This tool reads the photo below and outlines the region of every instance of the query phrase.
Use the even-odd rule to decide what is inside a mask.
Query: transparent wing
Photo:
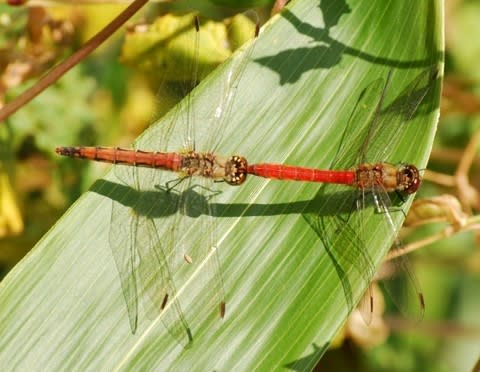
[[[339,169],[350,168],[364,162],[388,161],[388,155],[392,147],[396,145],[400,136],[403,132],[402,127],[411,121],[438,75],[438,66],[431,66],[420,73],[398,96],[388,107],[384,107],[385,98],[388,92],[392,77],[392,70],[388,74],[386,80],[380,78],[369,84],[361,94],[345,129],[343,139],[348,135],[348,146],[341,146],[332,164],[332,169]]]
[[[211,293],[203,293],[200,301],[206,301],[219,309],[220,316],[223,317],[225,312],[225,296],[219,256],[217,248],[216,227],[214,216],[213,203],[216,192],[212,181],[205,178],[182,182],[189,185],[180,191],[181,197],[179,208],[181,217],[176,220],[172,234],[176,236],[178,254],[171,264],[176,272],[181,272],[186,263],[191,261],[191,268],[186,275],[196,275],[195,282],[203,288],[209,288]],[[234,57],[226,72],[218,97],[214,97],[219,101],[212,118],[196,122],[192,114],[188,119],[187,138],[194,138],[194,149],[199,151],[216,153],[217,148],[222,139],[226,122],[230,116],[238,86],[253,49],[251,46],[246,55]],[[201,237],[195,242],[188,238],[193,225],[202,231]],[[190,104],[190,111],[198,111]],[[202,270],[197,270],[200,266]]]
[[[192,340],[192,334],[180,303],[178,287],[182,289],[191,274],[185,269],[187,256],[191,258],[194,267],[198,264],[208,266],[201,273],[202,280],[212,281],[215,295],[209,296],[219,305],[222,316],[225,308],[223,284],[216,247],[215,227],[212,208],[209,202],[214,195],[211,180],[200,180],[199,187],[190,187],[191,180],[180,180],[172,172],[117,165],[114,172],[117,178],[130,188],[124,199],[113,202],[110,232],[110,244],[121,280],[123,293],[125,297],[132,333],[137,327],[139,296],[150,318],[160,317],[171,334],[178,340]],[[143,151],[178,151],[196,150],[199,127],[203,125],[196,122],[192,88],[196,85],[198,74],[198,56],[191,67],[193,79],[186,85],[179,85],[181,93],[188,92],[187,97],[166,116],[165,124],[153,127],[149,134],[159,140],[150,148],[141,146]],[[208,146],[199,150],[211,149],[214,141],[220,140],[224,125],[231,110],[236,88],[247,63],[246,59],[237,59],[229,70],[221,96],[221,102],[217,108],[212,126],[207,128],[208,140],[200,140]],[[192,17],[192,28],[196,31],[191,33],[192,47],[198,55],[199,34],[197,17]],[[200,241],[192,242],[188,236],[191,228],[200,228],[204,233]],[[172,190],[169,185],[176,177],[178,181]]]
[[[365,133],[370,123],[375,120],[379,99],[385,86],[384,79],[376,79],[371,83],[362,91],[346,126],[340,142],[340,146],[331,165],[331,169],[349,169],[361,163],[361,153],[364,146],[365,138]],[[349,141],[346,140],[347,135]],[[348,141],[348,146],[346,144]]]
[[[225,75],[222,88],[220,91],[219,102],[215,110],[214,117],[209,127],[209,132],[215,134],[208,137],[205,142],[205,151],[216,152],[222,138],[226,126],[226,122],[230,117],[237,89],[254,48],[254,42],[244,54],[236,54],[230,61],[230,65]],[[252,37],[256,38],[258,35],[258,23],[257,14],[254,12],[250,12],[255,19],[256,25],[254,33],[252,33]],[[237,46],[233,46],[232,49],[236,49]]]
[[[136,245],[139,251],[140,262],[138,270],[143,293],[142,296],[145,309],[149,318],[154,319],[159,316],[169,332],[179,343],[186,344],[193,340],[192,333],[182,310],[173,278],[168,255],[172,253],[165,249],[171,242],[167,241],[164,245],[158,236],[156,227],[152,220],[144,218],[140,222],[137,231],[137,240]]]
[[[402,132],[401,127],[408,124],[415,114],[432,85],[438,74],[437,66],[431,66],[419,74],[388,107],[383,108],[384,101],[391,79],[391,71],[388,76],[377,105],[375,116],[369,129],[361,150],[362,157],[361,161],[385,161],[391,147],[397,143]],[[409,318],[422,319],[425,307],[423,296],[417,279],[407,256],[398,256],[389,263],[393,269],[388,275],[383,275],[381,283],[399,310]],[[382,221],[379,225],[380,231],[377,236],[395,236],[393,250],[399,249],[398,231],[392,217],[392,213],[404,213],[401,208],[392,208],[392,202],[386,190],[379,186],[372,188],[370,192],[377,213],[382,215]]]
[[[109,240],[110,246],[119,275],[122,289],[127,308],[130,326],[132,333],[136,333],[138,318],[138,292],[135,272],[137,259],[134,241],[134,237],[136,234],[135,226],[137,225],[131,217],[133,216],[130,210],[117,201],[112,200],[112,211],[109,234]],[[125,226],[125,221],[128,221],[128,227]]]
[[[361,262],[362,264],[366,264],[368,276],[365,277],[367,288],[366,293],[362,296],[360,301],[357,306],[363,319],[368,326],[371,322],[373,317],[374,307],[374,303],[372,287],[372,282],[375,272],[373,263],[368,255],[365,242],[367,241],[365,222],[368,220],[367,211],[368,204],[367,199],[370,196],[365,189],[359,189],[357,195],[356,206],[358,215],[356,224],[353,225],[354,231],[357,231],[357,235],[362,245],[358,248],[364,256],[368,257],[368,261]]]
[[[371,209],[360,208],[356,217],[357,203],[362,201],[355,190],[338,185],[324,185],[313,202],[320,207],[319,213],[305,213],[304,217],[322,241],[326,251],[333,264],[341,283],[349,310],[353,310],[355,305],[352,287],[352,282],[359,276],[365,285],[368,289],[374,275],[374,265],[365,247],[364,237],[360,225],[362,221],[368,218],[367,213],[371,213]],[[362,314],[367,325],[371,320],[372,312],[369,299],[365,304]],[[368,268],[364,272],[363,268]],[[352,274],[356,272],[357,276]]]
[[[148,317],[154,319],[159,316],[173,337],[181,343],[187,335],[188,342],[192,340],[192,333],[182,310],[175,282],[175,274],[181,270],[182,262],[179,258],[183,256],[177,245],[187,227],[185,209],[189,202],[184,196],[190,182],[185,180],[176,182],[179,176],[165,171],[117,165],[114,172],[117,178],[131,188],[130,196],[132,200],[127,203],[115,203],[112,212],[112,223],[110,243],[116,257],[117,266],[122,282],[122,287],[127,304],[132,331],[136,330],[138,314],[138,298],[141,298]],[[152,148],[142,147],[143,151],[189,151],[195,149],[195,123],[192,90],[197,83],[198,69],[199,30],[197,17],[192,17],[190,30],[186,30],[184,37],[191,40],[191,46],[197,56],[192,59],[190,78],[188,82],[170,84],[178,94],[187,97],[173,109],[164,125],[152,128],[156,132],[151,136],[159,139]],[[168,182],[175,184],[174,189],[169,189]],[[125,221],[130,221],[129,228],[125,229]],[[162,234],[162,240],[158,235],[160,230]]]
[[[175,339],[183,344],[185,339],[192,340],[191,332],[177,297],[177,293],[171,269],[171,262],[174,258],[174,236],[165,236],[162,241],[159,237],[153,218],[160,219],[168,224],[167,231],[172,230],[175,223],[179,218],[179,206],[182,200],[176,191],[153,190],[158,171],[118,165],[115,169],[115,175],[121,179],[128,180],[132,183],[123,200],[113,201],[110,231],[110,244],[118,270],[127,307],[132,332],[136,332],[138,315],[138,303],[140,297],[148,317],[152,319],[160,316],[166,327]],[[168,302],[172,302],[167,311],[162,313]],[[124,225],[128,220],[128,226]]]
[[[158,139],[148,145],[142,144],[143,151],[182,152],[195,150],[196,132],[197,121],[195,116],[194,97],[195,93],[194,89],[198,83],[199,73],[199,54],[200,34],[198,17],[192,14],[188,14],[177,18],[174,26],[177,31],[172,36],[162,41],[161,47],[170,59],[168,63],[170,74],[164,78],[159,89],[160,99],[173,100],[180,100],[171,111],[162,117],[162,125],[155,125],[149,128],[149,137]],[[142,181],[143,185],[152,187],[152,185]],[[177,64],[172,71],[171,64]]]
[[[185,44],[190,44],[195,53],[190,67],[191,73],[191,80],[170,86],[179,94],[186,97],[177,106],[175,112],[172,112],[170,124],[163,128],[158,128],[159,143],[163,147],[156,147],[151,150],[172,151],[188,151],[215,152],[222,139],[226,122],[230,116],[238,86],[253,49],[251,46],[246,55],[237,55],[231,60],[222,85],[212,98],[219,102],[213,113],[206,113],[203,107],[199,106],[195,97],[198,90],[194,89],[198,82],[198,77],[204,75],[202,67],[199,63],[199,47],[202,31],[198,24],[197,16],[191,18],[191,32],[186,33],[185,38],[191,39]],[[199,117],[204,114],[209,117]]]
[[[182,185],[181,190],[170,190],[167,194],[174,193],[179,196],[175,215],[171,217],[172,221],[165,225],[165,219],[159,218],[155,220],[157,232],[163,236],[162,243],[162,250],[168,261],[168,267],[174,280],[181,292],[188,291],[188,296],[182,296],[182,304],[188,308],[200,308],[206,313],[217,307],[224,309],[224,294],[222,277],[215,245],[216,241],[214,213],[210,204],[217,192],[212,188],[213,182],[207,178],[183,179],[183,181],[175,187]],[[198,311],[188,314],[199,317]],[[201,231],[200,235],[195,232]]]
[[[388,261],[380,270],[381,281],[381,286],[385,289],[396,306],[407,318],[411,319],[422,320],[425,309],[424,297],[408,256],[404,255],[396,255],[396,257]],[[392,213],[404,213],[401,209],[392,207],[391,200],[388,194],[385,190],[377,189],[372,192],[376,209],[378,213],[383,215],[382,228],[381,234],[386,234],[386,236],[396,236],[391,251],[397,251],[401,249],[401,243],[398,237],[398,231],[393,220]]]
[[[189,220],[195,220],[195,229],[202,231],[200,238],[194,241],[190,240],[181,244],[181,248],[185,255],[189,257],[194,268],[202,267],[198,274],[197,284],[210,289],[208,295],[205,292],[203,301],[208,298],[207,302],[217,308],[221,317],[223,317],[225,312],[225,297],[222,274],[217,246],[216,226],[214,206],[216,192],[213,188],[213,182],[207,179],[198,179],[199,182],[184,192],[184,213],[190,217],[182,219],[180,227],[188,236],[189,226]],[[210,304],[209,308],[213,308]]]
[[[304,215],[306,219],[320,238],[334,266],[342,285],[347,304],[351,311],[355,305],[352,292],[349,273],[356,271],[360,274],[367,288],[367,294],[360,303],[361,314],[367,324],[371,322],[373,311],[373,302],[370,284],[374,276],[374,265],[365,247],[365,240],[363,223],[367,220],[366,197],[365,193],[346,186],[325,184],[321,188],[318,194],[320,209],[318,214],[308,214]],[[381,79],[377,79],[371,83],[362,91],[348,122],[341,140],[339,149],[331,165],[331,169],[349,169],[358,164],[367,126],[375,119],[379,99],[386,83]],[[348,243],[338,244],[338,238],[345,238]],[[358,271],[358,267],[368,267],[367,271]],[[344,145],[347,135],[349,146]],[[348,244],[351,249],[344,249]],[[353,216],[354,212],[360,215]]]
[[[189,90],[184,101],[187,106],[186,107],[187,114],[186,117],[186,123],[185,127],[186,131],[184,137],[186,150],[195,150],[195,121],[193,103],[194,102],[193,97],[192,91],[198,83],[199,44],[200,40],[200,29],[199,20],[197,16],[195,16],[193,22],[195,27],[194,40],[193,51],[194,49],[194,56],[192,60],[191,67],[191,77]]]
[[[399,138],[404,132],[403,127],[409,124],[414,117],[421,104],[431,87],[438,74],[438,70],[437,66],[431,66],[423,71],[409,83],[403,91],[388,106],[384,107],[384,101],[386,96],[392,89],[388,90],[393,72],[389,73],[376,109],[376,114],[363,144],[361,152],[363,157],[362,162],[387,161],[392,147],[398,144]]]
[[[387,76],[386,82],[384,83],[382,91],[378,99],[378,102],[375,109],[373,118],[369,124],[368,130],[359,152],[360,153],[358,164],[362,163],[367,162],[367,153],[372,143],[380,140],[375,136],[379,134],[379,130],[384,130],[381,125],[380,115],[383,105],[387,91],[391,82],[392,74],[392,70],[390,70]],[[387,142],[394,143],[393,138],[390,142],[390,140]],[[401,131],[397,128],[397,133]]]
[[[167,217],[177,212],[178,201],[178,194],[172,193],[168,195],[164,192],[157,192],[154,186],[163,184],[166,177],[162,177],[162,171],[147,169],[141,169],[130,166],[116,165],[114,169],[115,176],[123,183],[130,187],[130,201],[122,202],[113,202],[110,232],[110,244],[117,266],[128,311],[131,328],[134,334],[137,326],[139,297],[141,298],[148,316],[154,319],[165,306],[168,298],[176,298],[176,290],[169,268],[168,259],[170,252],[163,252],[169,244],[162,247],[152,219],[156,217]],[[189,126],[194,124],[188,118],[191,114],[188,110],[186,120],[180,120],[179,116],[183,109],[182,105],[178,105],[170,114],[170,120],[160,128],[157,134],[158,142],[152,149],[142,148],[142,150],[163,151],[173,150],[172,146],[177,146],[176,151],[181,150],[188,136],[187,133],[192,130]],[[194,28],[196,17],[192,17],[190,30],[184,31],[191,37],[193,50],[198,51],[198,32],[191,32]],[[174,321],[166,320],[167,329],[174,335],[177,340],[181,339],[179,328]],[[177,309],[178,317],[183,325],[184,330],[188,330],[180,305],[175,299],[173,308]],[[194,58],[194,63],[191,67],[193,76],[189,90],[196,84],[198,58]],[[172,140],[173,134],[183,128],[178,134],[179,140]],[[126,229],[125,221],[129,221],[129,225]],[[188,91],[183,91],[179,93],[185,95]],[[132,149],[137,150],[136,143]],[[180,83],[176,88],[181,86],[186,87]],[[136,287],[139,282],[140,290]]]
[[[425,305],[424,296],[410,260],[407,255],[402,255],[385,262],[380,270],[381,286],[384,288],[395,305],[406,318],[419,321],[422,320],[425,312]],[[392,249],[397,251],[401,246],[401,242],[396,240]]]

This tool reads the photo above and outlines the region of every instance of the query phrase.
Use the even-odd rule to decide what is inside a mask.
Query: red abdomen
[[[326,183],[332,183],[354,185],[356,176],[354,171],[334,171],[292,166],[277,164],[267,164],[257,164],[249,165],[247,173],[257,176],[268,178],[283,180],[289,180],[313,182]]]
[[[165,169],[175,171],[180,171],[182,164],[183,155],[176,153],[148,152],[144,151],[109,147],[59,147],[55,149],[58,154],[75,158],[80,158],[116,164],[120,164]]]

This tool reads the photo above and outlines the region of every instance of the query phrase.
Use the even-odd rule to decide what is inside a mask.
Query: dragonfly
[[[233,186],[243,185],[248,176],[252,176],[278,180],[340,184],[350,186],[358,190],[356,204],[359,211],[366,209],[366,194],[372,194],[376,209],[385,215],[386,223],[396,235],[396,229],[389,211],[391,204],[388,194],[394,192],[410,195],[417,191],[421,183],[420,170],[413,164],[391,164],[380,160],[386,151],[376,151],[380,161],[367,163],[367,154],[375,147],[373,143],[385,129],[380,117],[384,109],[383,102],[391,80],[391,72],[385,81],[377,78],[369,91],[376,94],[366,94],[358,103],[358,107],[371,107],[372,100],[378,100],[374,110],[368,110],[370,126],[364,141],[356,163],[351,158],[348,169],[322,169],[273,163],[259,163],[249,164],[245,156],[239,155],[222,156],[216,153],[214,142],[219,141],[225,121],[231,109],[236,88],[252,50],[251,47],[246,54],[245,59],[235,64],[227,73],[225,88],[209,132],[215,134],[206,147],[213,150],[201,152],[196,150],[194,136],[195,128],[193,118],[188,118],[181,124],[174,122],[162,131],[159,149],[167,148],[171,143],[172,135],[184,132],[183,151],[151,151],[135,148],[68,146],[56,148],[57,154],[74,158],[85,159],[115,164],[115,175],[128,186],[134,180],[132,187],[136,190],[144,190],[155,185],[165,185],[177,216],[173,219],[170,236],[164,241],[159,237],[155,223],[148,213],[140,214],[130,210],[120,203],[114,201],[110,231],[110,243],[120,276],[132,331],[134,334],[137,327],[139,292],[154,316],[166,308],[167,304],[172,301],[176,312],[175,319],[166,320],[171,333],[178,337],[182,330],[186,333],[189,341],[193,340],[192,332],[177,300],[177,291],[174,278],[176,269],[181,266],[178,260],[178,238],[187,228],[184,216],[190,202],[187,191],[192,187],[191,179],[200,180],[199,192],[210,192],[212,182],[223,182]],[[214,277],[216,298],[221,319],[225,316],[226,308],[223,284],[216,248],[213,203],[204,203],[201,218],[204,225],[205,241],[195,244],[183,256],[183,262],[189,263],[203,259],[214,251],[213,259],[208,261],[215,267],[209,269]],[[407,121],[412,117],[425,96],[434,73],[421,73],[402,106],[408,108],[401,112]],[[420,304],[424,309],[424,301],[417,280],[405,256],[400,256],[401,265],[407,272]],[[156,169],[178,173],[178,180],[173,187],[162,181],[161,172],[151,172]],[[396,141],[400,128],[395,121],[388,129],[392,143]],[[352,115],[351,122],[366,120],[364,109]],[[125,234],[124,220],[129,220],[129,234]],[[373,312],[373,300],[369,299],[369,312]],[[145,168],[148,173],[140,174],[136,168]],[[347,161],[347,155],[341,155],[342,165]],[[190,93],[186,100],[187,104],[193,104]],[[158,202],[145,200],[147,206]],[[206,194],[205,199],[211,200],[212,194]],[[197,33],[199,28],[197,19],[195,26]],[[141,282],[141,288],[137,288],[137,281]],[[369,282],[373,275],[367,274]],[[258,26],[254,35],[258,35]],[[125,249],[125,240],[129,241]]]
[[[217,180],[218,166],[225,166],[225,161],[209,152],[201,153],[195,150],[200,129],[195,123],[194,113],[195,90],[200,72],[199,64],[200,24],[198,17],[194,16],[188,21],[191,25],[188,32],[195,31],[191,41],[195,56],[190,67],[190,81],[179,85],[180,94],[187,93],[185,98],[172,110],[169,123],[161,128],[155,148],[178,147],[184,150],[180,153],[183,161],[172,153],[166,154],[162,161],[160,153],[140,150],[134,145],[132,149],[89,147],[59,147],[55,150],[59,155],[114,163],[114,176],[125,191],[125,196],[112,201],[112,208],[109,235],[109,243],[119,275],[128,315],[130,327],[133,334],[137,331],[140,299],[149,319],[161,319],[172,336],[181,344],[193,342],[193,333],[179,300],[178,285],[174,277],[186,264],[207,261],[206,280],[214,283],[213,296],[221,318],[225,317],[226,303],[216,244],[214,210],[212,180]],[[219,103],[205,132],[221,134],[232,108],[237,87],[253,49],[252,44],[243,54],[233,55],[221,89]],[[205,233],[202,240],[191,243],[183,241],[190,228],[188,218],[192,213],[196,214],[195,226]],[[169,226],[164,230],[169,233],[160,235],[155,219],[158,210],[163,211],[164,215],[171,215]],[[179,172],[179,176],[171,182],[165,174],[141,167],[171,169]],[[205,148],[215,149],[215,136],[205,140]],[[229,184],[238,182],[230,169]],[[255,25],[254,38],[259,34],[258,20]],[[180,244],[184,247],[180,260],[178,253]],[[194,187],[198,193],[190,192]],[[183,163],[178,170],[179,161]],[[192,178],[198,178],[193,184]],[[130,202],[129,197],[136,201]],[[193,211],[198,207],[198,213]]]
[[[357,193],[344,193],[341,187],[332,184],[328,180],[318,196],[322,200],[332,199],[334,204],[347,213],[307,213],[305,217],[307,221],[320,237],[341,279],[349,308],[353,310],[351,287],[341,266],[355,262],[360,262],[356,266],[369,268],[366,272],[359,272],[367,285],[367,291],[361,299],[358,307],[365,323],[370,324],[374,315],[373,281],[376,273],[375,266],[367,253],[366,247],[368,239],[365,224],[369,218],[368,207],[373,206],[374,213],[379,216],[377,225],[376,235],[383,239],[394,236],[394,241],[391,250],[395,258],[389,261],[390,272],[380,278],[381,284],[398,309],[409,319],[422,320],[425,310],[425,300],[409,258],[401,253],[401,244],[393,215],[398,212],[405,214],[391,199],[392,194],[404,204],[406,197],[415,193],[421,185],[421,173],[415,165],[402,163],[392,164],[385,161],[393,145],[397,144],[408,122],[412,120],[438,76],[438,67],[434,65],[425,69],[399,94],[397,99],[385,106],[385,99],[391,82],[393,71],[389,72],[386,80],[380,78],[371,83],[360,98],[345,130],[346,134],[355,136],[351,128],[357,123],[368,122],[367,132],[360,141],[353,141],[340,147],[329,168],[333,169],[318,177],[338,177],[340,181],[332,183],[352,185],[357,188]],[[345,236],[351,245],[353,254],[347,254],[335,243],[339,236]],[[350,164],[360,164],[346,171],[342,170]],[[278,167],[267,171],[282,173],[282,168]],[[372,102],[376,102],[375,110],[371,110]],[[357,218],[353,218],[353,212],[357,214]]]

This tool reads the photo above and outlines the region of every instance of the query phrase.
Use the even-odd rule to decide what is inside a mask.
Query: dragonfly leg
[[[200,185],[196,184],[191,187],[192,190],[196,188],[198,188],[201,190],[210,192],[211,193],[205,196],[205,197],[207,201],[220,194],[221,194],[221,191],[219,190],[210,188],[203,185]]]
[[[177,186],[190,177],[184,176],[186,177],[180,177],[166,182],[165,184],[165,188],[166,192],[169,192],[176,188]]]
[[[401,207],[390,207],[386,209],[378,209],[377,208],[376,213],[380,214],[384,214],[392,212],[392,213],[401,212],[406,218],[406,215],[404,211]]]

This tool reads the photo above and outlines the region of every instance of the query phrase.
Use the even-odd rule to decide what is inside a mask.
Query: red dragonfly
[[[131,149],[88,147],[57,147],[56,152],[62,155],[115,163],[114,174],[126,191],[124,197],[113,200],[109,236],[109,241],[120,278],[132,333],[136,332],[138,325],[139,298],[150,319],[160,318],[174,338],[183,343],[186,334],[187,342],[193,341],[193,335],[180,304],[176,275],[185,270],[185,263],[204,262],[211,267],[203,271],[207,273],[202,280],[214,283],[213,297],[219,308],[220,317],[224,317],[226,309],[223,283],[217,254],[213,206],[206,202],[201,205],[202,210],[195,219],[195,226],[202,226],[203,236],[202,241],[184,242],[184,238],[190,228],[191,205],[197,203],[188,191],[192,188],[191,176],[204,175],[195,185],[206,200],[214,197],[210,192],[213,175],[207,177],[208,166],[213,164],[211,157],[195,151],[195,131],[199,131],[193,118],[195,89],[199,72],[198,49],[201,32],[198,19],[187,15],[179,19],[192,35],[192,47],[195,51],[194,63],[190,67],[192,79],[187,86],[178,85],[181,91],[192,91],[170,112],[171,122],[160,130],[158,148],[169,148],[174,141],[182,148],[189,149],[180,154],[184,162],[180,178],[174,187],[167,186],[167,192],[158,192],[158,185],[170,184],[161,172],[137,168],[143,166],[175,170],[180,159],[170,152],[162,156],[157,153]],[[237,86],[253,49],[251,44],[245,52],[233,55],[225,79],[222,94],[213,119],[207,130],[211,133],[221,133],[232,107]],[[160,225],[156,221],[156,214],[161,209],[171,223]],[[214,137],[207,140],[207,148],[214,148]],[[258,22],[255,29],[255,38],[259,31]],[[168,234],[160,233],[163,228]],[[187,117],[180,117],[185,112]],[[164,166],[159,165],[164,160]]]

